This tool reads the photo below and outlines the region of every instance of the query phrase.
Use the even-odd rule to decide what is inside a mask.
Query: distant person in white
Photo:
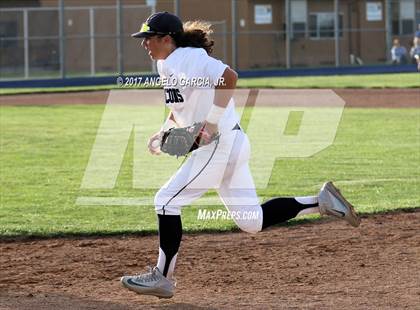
[[[397,39],[394,39],[392,48],[391,49],[391,58],[392,64],[400,65],[402,64],[406,64],[407,62],[407,51],[405,47],[400,45],[399,39],[395,38]]]
[[[173,127],[185,127],[197,122],[204,122],[204,130],[210,135],[220,132],[220,139],[195,150],[185,162],[155,195],[155,208],[158,218],[159,240],[159,255],[156,267],[143,274],[122,277],[121,281],[124,286],[140,294],[151,295],[163,298],[170,298],[174,295],[175,282],[173,275],[182,235],[181,208],[190,204],[212,188],[216,190],[226,208],[232,213],[251,212],[257,216],[250,218],[238,216],[233,219],[241,229],[250,233],[256,233],[268,227],[288,220],[302,214],[317,213],[331,215],[345,220],[353,226],[358,226],[360,222],[351,204],[347,202],[331,182],[325,183],[318,195],[303,197],[277,197],[260,204],[249,168],[250,146],[247,135],[241,128],[232,97],[237,81],[237,73],[224,63],[210,56],[214,43],[210,38],[210,24],[198,21],[183,24],[177,16],[166,12],[159,12],[150,16],[138,32],[131,36],[138,38],[143,38],[142,45],[153,60],[157,60],[158,71],[162,80],[172,80],[164,88],[166,106],[170,109],[168,118],[159,131],[150,138],[148,146],[152,154],[160,154],[159,143],[163,131]],[[206,85],[183,82],[201,80],[209,81]]]
[[[420,23],[418,26],[418,30],[417,30],[413,39],[413,45],[411,49],[410,50],[410,56],[412,63],[416,64],[417,65],[417,69],[420,73]]]

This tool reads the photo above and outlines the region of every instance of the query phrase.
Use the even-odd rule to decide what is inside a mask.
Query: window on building
[[[305,0],[294,0],[292,1],[291,2],[291,15],[292,33],[292,37],[295,38],[305,37],[306,32],[307,18],[307,1]]]
[[[309,32],[311,38],[334,38],[334,13],[330,12],[322,12],[318,13],[311,13],[309,16]],[[339,13],[339,37],[343,37],[343,15]]]
[[[415,7],[415,3],[414,0],[404,0],[400,2],[400,9],[401,29],[402,33],[400,34],[413,34],[414,30]]]
[[[415,30],[415,20],[416,16],[415,9],[415,0],[399,0],[401,1],[391,3],[392,19],[392,35],[411,35]]]

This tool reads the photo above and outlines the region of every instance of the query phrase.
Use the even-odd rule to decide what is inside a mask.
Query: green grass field
[[[414,88],[420,85],[420,73],[404,73],[402,74],[383,74],[361,75],[324,76],[292,77],[253,78],[245,79],[238,80],[238,87],[247,88]],[[0,95],[38,93],[61,92],[89,91],[100,90],[120,89],[115,85],[104,85],[100,86],[91,86],[48,88],[6,88],[0,89]]]
[[[152,206],[82,206],[74,204],[79,196],[130,197],[134,198],[144,195],[153,195],[154,190],[133,189],[132,182],[133,154],[133,138],[127,149],[116,187],[109,190],[93,190],[81,189],[81,183],[104,109],[103,105],[80,106],[27,106],[23,107],[1,106],[0,120],[1,128],[1,183],[0,236],[32,235],[39,236],[74,234],[150,233],[156,231],[156,217]],[[267,189],[258,191],[262,197],[285,195],[315,195],[323,181],[330,179],[336,181],[348,198],[358,206],[358,211],[362,213],[384,212],[401,208],[411,208],[420,206],[419,188],[420,174],[420,109],[361,109],[351,108],[344,111],[334,144],[311,158],[301,159],[278,159]],[[183,223],[185,231],[214,230],[232,230],[235,226],[231,221],[197,221],[198,206],[184,208]],[[148,114],[153,107],[143,107]],[[212,209],[224,208],[213,205]]]

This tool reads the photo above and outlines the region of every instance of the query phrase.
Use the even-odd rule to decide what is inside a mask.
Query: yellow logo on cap
[[[150,31],[150,27],[145,23],[143,23],[141,28],[140,29],[139,33],[140,32],[145,32]]]

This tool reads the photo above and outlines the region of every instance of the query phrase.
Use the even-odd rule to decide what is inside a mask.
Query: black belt
[[[241,130],[241,128],[238,123],[231,129],[234,130]]]

